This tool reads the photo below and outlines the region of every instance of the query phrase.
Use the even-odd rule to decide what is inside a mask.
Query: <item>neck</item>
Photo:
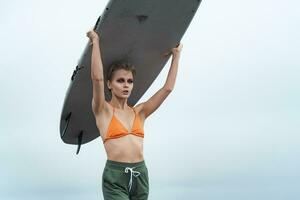
[[[116,108],[119,109],[125,110],[128,106],[127,103],[127,99],[115,97],[116,96],[112,96],[112,98],[110,102],[111,105]]]

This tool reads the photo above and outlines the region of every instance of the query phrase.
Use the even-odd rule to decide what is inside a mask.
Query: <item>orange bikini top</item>
[[[138,136],[144,138],[144,133],[143,128],[141,125],[141,123],[138,115],[137,115],[135,110],[131,107],[133,110],[135,114],[134,122],[133,123],[133,127],[131,128],[131,132],[129,132],[115,116],[114,113],[115,113],[115,109],[112,105],[113,109],[113,115],[109,125],[108,128],[105,138],[103,142],[104,144],[107,140],[112,139],[113,139],[125,136],[129,134],[134,134],[132,135]]]

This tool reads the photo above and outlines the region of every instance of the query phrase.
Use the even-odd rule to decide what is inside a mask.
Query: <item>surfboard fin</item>
[[[82,130],[78,136],[78,145],[76,155],[79,153],[82,141],[82,138],[83,132]]]
[[[96,30],[101,18],[101,14],[99,17],[100,18],[98,18],[96,23],[94,27],[94,30]]]
[[[70,112],[67,116],[65,120],[66,120],[66,124],[64,128],[63,133],[61,137],[63,138],[64,137],[68,127],[70,120],[70,119],[72,112]]]

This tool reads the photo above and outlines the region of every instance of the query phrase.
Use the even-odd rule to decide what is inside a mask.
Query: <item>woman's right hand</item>
[[[96,32],[92,29],[87,32],[87,36],[91,41],[98,40],[99,40],[99,36],[97,32]]]

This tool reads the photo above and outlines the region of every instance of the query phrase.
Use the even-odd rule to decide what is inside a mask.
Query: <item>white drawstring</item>
[[[129,169],[131,173],[130,175],[129,188],[129,192],[131,190],[132,184],[132,175],[136,177],[140,175],[140,172],[132,170],[136,167],[130,168],[131,167],[126,167],[125,169],[125,173],[129,173],[128,172]]]

